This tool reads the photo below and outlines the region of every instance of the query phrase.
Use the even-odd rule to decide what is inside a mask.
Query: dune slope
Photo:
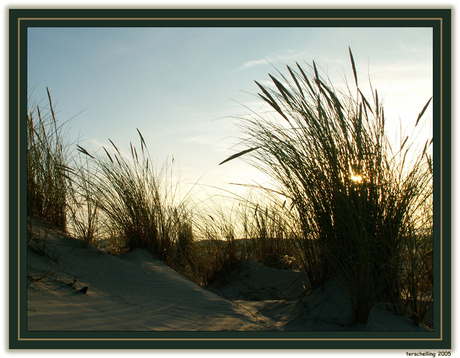
[[[31,225],[27,257],[28,262],[27,321],[29,331],[273,331],[291,330],[298,331],[347,330],[422,330],[405,317],[397,316],[377,305],[373,308],[368,325],[349,326],[350,317],[347,296],[337,281],[332,281],[308,295],[303,295],[308,284],[301,272],[270,269],[253,261],[243,261],[235,271],[229,282],[223,286],[204,289],[182,276],[156,259],[147,250],[137,249],[121,256],[113,256],[94,247],[63,235],[41,221],[39,225]]]

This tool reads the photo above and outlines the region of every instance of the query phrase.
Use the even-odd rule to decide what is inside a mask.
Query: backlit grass
[[[303,269],[313,287],[319,287],[331,277],[339,275],[349,295],[354,323],[367,323],[371,307],[378,302],[399,314],[409,315],[417,325],[422,322],[432,300],[433,274],[432,143],[431,138],[418,147],[414,138],[406,137],[396,149],[388,141],[385,115],[377,91],[371,88],[372,98],[366,98],[361,90],[353,57],[349,51],[355,84],[342,92],[321,75],[315,63],[310,67],[286,67],[286,74],[270,75],[271,85],[257,83],[260,97],[272,108],[276,119],[257,113],[241,122],[246,147],[223,162],[243,157],[274,180],[275,188],[255,188],[245,197],[227,197],[230,209],[212,205],[212,199],[194,204],[192,192],[179,198],[180,179],[175,177],[172,161],[166,160],[159,169],[154,165],[143,136],[138,129],[139,146],[130,144],[126,153],[114,143],[95,154],[80,146],[65,145],[63,127],[58,124],[49,92],[47,109],[36,105],[28,111],[28,141],[27,164],[28,216],[39,216],[88,243],[118,253],[139,248],[146,249],[169,266],[202,286],[224,282],[239,261],[249,259],[280,269]],[[414,122],[416,129],[430,104],[429,100]]]
[[[342,92],[321,76],[315,63],[307,70],[298,65],[294,68],[287,66],[288,78],[279,72],[277,77],[270,75],[272,85],[262,85],[256,82],[260,90],[259,97],[272,107],[280,120],[268,119],[256,113],[242,123],[243,131],[249,136],[243,141],[247,147],[224,162],[243,156],[278,183],[279,189],[296,211],[302,237],[299,242],[304,258],[304,267],[312,284],[319,286],[332,275],[341,275],[350,297],[354,322],[366,323],[371,307],[378,301],[387,302],[398,312],[409,291],[412,298],[423,294],[420,290],[429,292],[432,288],[425,279],[424,289],[407,279],[406,275],[418,282],[422,273],[432,271],[430,258],[432,254],[432,222],[425,219],[433,215],[430,209],[432,186],[431,140],[427,140],[418,150],[413,148],[409,137],[394,151],[388,143],[384,113],[377,91],[372,89],[373,97],[368,100],[360,89],[353,57],[350,49],[350,58],[354,76],[354,87]],[[416,126],[429,104],[430,99],[415,121]],[[414,314],[414,306],[409,309]]]
[[[27,114],[27,216],[37,216],[48,221],[65,232],[67,223],[66,210],[68,202],[69,186],[69,175],[71,171],[69,164],[69,144],[65,142],[63,134],[64,127],[57,122],[50,93],[47,87],[48,106],[31,105]]]

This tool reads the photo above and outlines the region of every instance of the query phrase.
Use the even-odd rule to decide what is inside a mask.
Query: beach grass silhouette
[[[270,74],[271,84],[256,83],[260,91],[258,95],[273,109],[273,117],[257,113],[241,120],[245,148],[220,163],[244,159],[273,179],[275,188],[257,187],[246,197],[235,196],[231,211],[194,203],[192,192],[178,199],[180,180],[173,177],[172,161],[168,159],[159,169],[154,166],[142,133],[137,129],[140,146],[131,144],[126,156],[115,143],[101,154],[89,153],[84,147],[66,144],[64,127],[57,124],[50,93],[46,117],[41,106],[32,106],[28,113],[27,188],[27,212],[30,217],[40,217],[88,244],[119,254],[144,249],[185,277],[204,287],[226,283],[243,260],[253,260],[273,268],[302,270],[310,282],[306,294],[339,276],[349,298],[352,324],[367,324],[372,307],[377,303],[383,304],[394,313],[410,317],[415,324],[422,324],[432,302],[433,282],[433,187],[432,138],[419,145],[407,136],[396,149],[388,142],[384,111],[377,90],[371,88],[372,98],[366,98],[359,83],[353,55],[350,49],[349,55],[354,77],[353,85],[340,90],[321,74],[316,62],[309,66],[286,67],[287,73]],[[413,124],[416,129],[430,104],[430,98]]]

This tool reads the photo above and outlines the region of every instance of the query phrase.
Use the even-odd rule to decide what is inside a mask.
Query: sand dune
[[[308,282],[301,272],[270,269],[253,261],[244,261],[236,268],[227,285],[205,289],[188,280],[156,259],[146,250],[138,249],[120,256],[110,255],[90,245],[84,246],[82,242],[65,236],[43,224],[31,226],[33,238],[28,249],[28,266],[27,319],[29,331],[283,331],[362,330],[385,331],[392,330],[407,331],[424,329],[413,324],[408,318],[395,315],[376,304],[372,310],[368,324],[351,326],[349,305],[347,296],[337,280],[331,280],[321,289],[314,290],[311,294],[305,295]],[[86,293],[79,292],[86,286]]]

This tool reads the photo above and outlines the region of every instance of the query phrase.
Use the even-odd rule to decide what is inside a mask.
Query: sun
[[[351,176],[350,177],[353,182],[358,183],[362,183],[363,179],[361,175],[356,175],[352,173],[351,172]]]

